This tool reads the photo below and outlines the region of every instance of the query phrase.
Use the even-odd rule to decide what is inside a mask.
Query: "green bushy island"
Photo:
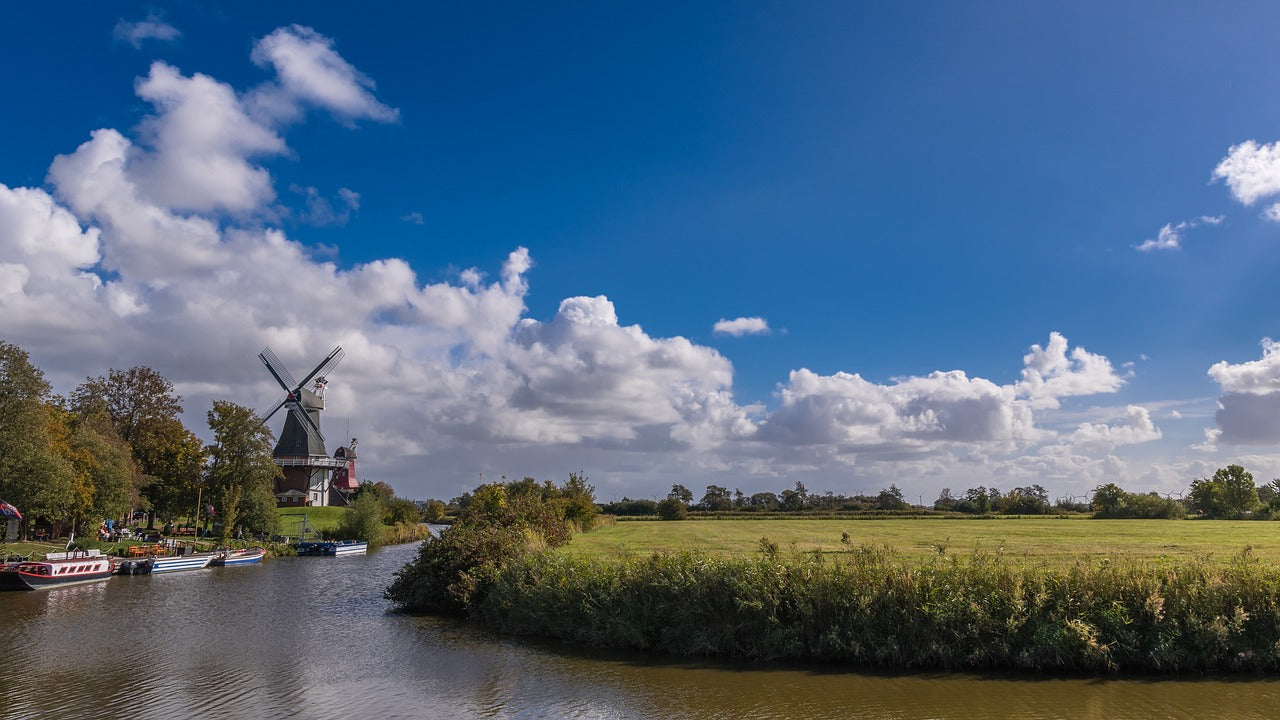
[[[422,546],[416,559],[399,572],[386,595],[407,611],[462,615],[498,633],[560,639],[589,646],[756,660],[800,660],[873,668],[925,670],[1017,670],[1063,672],[1260,672],[1280,670],[1280,571],[1247,549],[1227,558],[1124,561],[1093,559],[1047,564],[1020,562],[997,551],[904,558],[887,545],[849,545],[843,553],[784,550],[765,537],[751,556],[728,556],[695,551],[660,551],[644,556],[586,556],[560,551],[576,530],[590,530],[598,519],[585,478],[575,475],[563,487],[529,481],[481,486],[451,529]]]

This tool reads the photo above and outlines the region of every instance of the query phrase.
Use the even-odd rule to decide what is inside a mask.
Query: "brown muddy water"
[[[110,579],[102,583],[40,592],[0,593],[0,718],[278,718],[390,720],[400,718],[727,718],[985,719],[990,718],[1272,718],[1280,716],[1280,678],[1117,679],[996,677],[950,674],[877,675],[831,668],[744,665],[583,651],[558,645],[494,638],[462,622],[395,614],[380,594],[394,572],[413,556],[415,545],[385,548],[365,557],[268,559],[262,565]]]

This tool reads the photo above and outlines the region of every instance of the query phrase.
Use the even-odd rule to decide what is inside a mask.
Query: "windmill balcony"
[[[348,460],[344,458],[332,458],[325,456],[312,456],[288,457],[277,457],[273,458],[276,464],[282,467],[314,467],[337,468],[347,468]]]

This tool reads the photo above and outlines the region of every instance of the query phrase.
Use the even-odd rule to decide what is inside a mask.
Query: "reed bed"
[[[789,659],[897,669],[1011,669],[1077,672],[1149,672],[1272,671],[1280,669],[1280,571],[1256,558],[1248,547],[1235,557],[1162,563],[1083,560],[1070,564],[1036,566],[1008,561],[998,553],[940,554],[926,561],[904,559],[888,546],[858,545],[837,556],[815,552],[779,552],[776,545],[763,538],[755,557],[734,557],[690,551],[657,552],[647,556],[605,560],[544,551],[528,553],[503,565],[467,609],[472,618],[501,633],[556,638],[591,646],[764,660]]]

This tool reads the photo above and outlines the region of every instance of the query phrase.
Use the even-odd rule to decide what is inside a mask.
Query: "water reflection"
[[[824,668],[747,666],[681,661],[630,654],[585,652],[559,645],[498,639],[453,620],[389,614],[380,590],[411,555],[414,547],[401,546],[354,558],[271,559],[261,565],[119,579],[45,592],[0,594],[0,718],[90,717],[167,718],[497,718],[932,718],[961,720],[983,718],[1271,718],[1280,698],[1280,682],[1267,679],[1118,680],[1001,678],[958,675],[877,675]]]

